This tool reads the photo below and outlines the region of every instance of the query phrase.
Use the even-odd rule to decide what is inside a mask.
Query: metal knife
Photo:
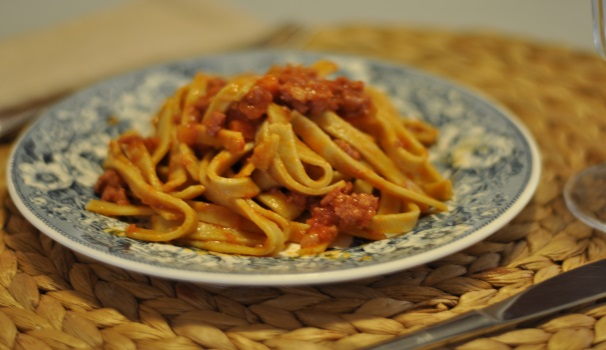
[[[544,281],[514,296],[488,307],[468,312],[412,333],[397,337],[368,348],[374,350],[389,350],[428,349],[466,340],[484,334],[514,326],[520,323],[543,317],[566,309],[606,297],[606,258],[571,270]]]

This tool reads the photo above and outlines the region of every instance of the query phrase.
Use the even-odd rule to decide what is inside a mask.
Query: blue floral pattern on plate
[[[328,54],[279,51],[252,51],[205,57],[151,67],[107,80],[80,92],[53,106],[24,134],[15,147],[7,170],[10,193],[20,211],[40,230],[65,246],[104,262],[151,275],[191,281],[233,285],[294,285],[343,281],[388,273],[422,264],[458,251],[485,238],[507,223],[524,207],[535,191],[540,173],[539,153],[531,135],[516,119],[490,101],[460,86],[414,69],[362,58]],[[84,207],[94,195],[92,187],[101,172],[108,141],[126,130],[135,129],[145,134],[151,132],[151,116],[177,87],[188,82],[195,72],[202,71],[225,75],[249,71],[263,72],[272,65],[290,63],[309,64],[319,59],[331,59],[340,65],[338,74],[366,82],[387,92],[403,115],[425,120],[441,129],[439,141],[431,150],[432,161],[444,175],[452,179],[455,191],[447,212],[422,218],[413,232],[399,237],[327,252],[319,256],[299,257],[286,255],[277,257],[252,257],[217,254],[164,244],[140,242],[115,234],[126,226],[123,222],[86,211]]]

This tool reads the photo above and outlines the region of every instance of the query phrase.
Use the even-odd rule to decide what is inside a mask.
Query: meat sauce
[[[245,96],[241,100],[234,103],[224,112],[216,112],[209,116],[205,122],[209,135],[213,136],[222,128],[242,132],[247,141],[253,140],[256,129],[265,115],[270,104],[275,103],[297,111],[302,114],[309,114],[313,115],[328,111],[333,111],[346,119],[368,116],[371,110],[371,101],[364,91],[364,84],[359,81],[352,81],[344,77],[339,77],[334,80],[324,79],[313,69],[301,66],[288,65],[283,67],[272,67],[267,74],[260,78]],[[195,104],[198,111],[197,115],[203,115],[213,97],[225,85],[225,81],[217,78],[209,82],[208,92]]]
[[[126,184],[115,170],[111,169],[107,169],[98,179],[94,187],[94,191],[101,196],[102,200],[115,203],[121,205],[126,205],[131,204],[127,194]]]
[[[358,228],[367,226],[375,215],[378,207],[378,198],[370,194],[364,193],[352,193],[352,183],[347,183],[346,187],[335,188],[325,196],[321,200],[318,205],[313,205],[311,209],[311,218],[306,221],[310,227],[306,234],[301,241],[301,246],[305,247],[332,241],[334,240],[339,231]]]

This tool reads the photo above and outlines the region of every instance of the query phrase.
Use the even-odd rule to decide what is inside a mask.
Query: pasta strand
[[[318,254],[335,247],[336,239],[349,236],[370,240],[386,239],[412,231],[422,216],[448,210],[447,201],[453,196],[452,185],[429,161],[428,146],[435,142],[437,130],[424,122],[407,120],[400,116],[385,94],[374,88],[344,77],[328,78],[339,68],[331,61],[319,61],[309,67],[295,65],[273,66],[263,75],[246,73],[230,77],[220,77],[201,72],[167,99],[153,118],[154,134],[144,137],[131,130],[110,142],[104,171],[94,188],[99,197],[88,202],[87,210],[122,219],[139,218],[123,232],[131,239],[181,245],[219,253],[259,256],[276,256],[291,244],[299,245],[299,255]]]

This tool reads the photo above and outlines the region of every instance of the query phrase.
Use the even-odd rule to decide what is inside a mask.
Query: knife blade
[[[561,311],[606,297],[606,258],[571,270],[541,282],[514,296],[482,309],[470,311],[412,333],[396,337],[368,348],[374,350],[388,350],[427,349],[463,341],[484,334],[499,330]]]

